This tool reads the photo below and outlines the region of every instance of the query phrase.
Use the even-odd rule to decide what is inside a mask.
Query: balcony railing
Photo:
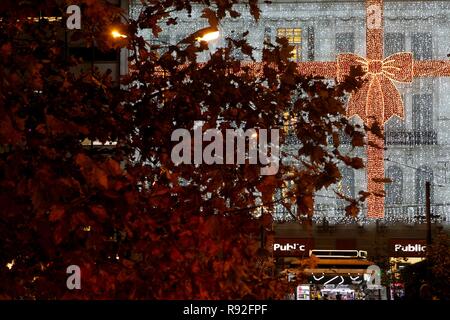
[[[438,141],[437,136],[437,132],[433,131],[385,131],[385,145],[405,145],[409,146],[420,145],[437,145]]]
[[[400,223],[413,225],[426,223],[425,218],[425,205],[420,205],[404,204],[402,205],[386,205],[385,212],[385,218],[381,222],[385,224],[395,224]],[[314,208],[314,215],[312,218],[313,222],[317,224],[322,224],[325,219],[330,225],[343,224],[350,224],[355,223],[354,219],[346,216],[345,209],[339,206],[330,204],[316,204]],[[432,222],[437,223],[450,224],[450,203],[440,203],[438,204],[432,204],[431,207]],[[289,213],[287,209],[280,205],[274,207],[274,220],[278,222],[290,222],[295,221],[295,218]],[[365,217],[363,212],[361,212],[358,218],[359,222],[362,223],[369,222],[373,220]],[[295,206],[291,206],[291,212],[296,216],[296,210]]]
[[[412,223],[425,223],[425,205],[394,205],[390,206],[386,206],[385,213],[385,217],[390,220],[395,220],[407,222]],[[450,208],[449,204],[431,204],[431,215],[432,221],[442,223],[450,223]]]

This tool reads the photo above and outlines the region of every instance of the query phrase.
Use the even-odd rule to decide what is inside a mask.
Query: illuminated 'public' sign
[[[426,241],[419,239],[392,239],[390,243],[390,250],[391,256],[396,257],[424,257],[426,250]]]
[[[282,239],[276,239],[273,244],[273,248],[274,256],[303,256],[305,257],[309,255],[309,250],[313,249],[312,239],[304,238],[286,238]]]

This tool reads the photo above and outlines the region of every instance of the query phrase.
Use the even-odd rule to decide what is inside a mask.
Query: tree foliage
[[[142,29],[150,29],[155,37],[164,28],[173,28],[176,21],[171,12],[191,11],[193,5],[204,6],[203,15],[212,26],[228,15],[240,19],[234,1],[141,1],[143,11],[135,18],[124,19],[122,11],[102,1],[82,0],[74,2],[82,6],[82,30],[68,33],[69,41],[78,41],[88,47],[94,45],[102,50],[126,48],[129,53],[130,72],[118,85],[112,81],[110,73],[83,67],[85,63],[67,54],[64,25],[41,19],[37,22],[28,18],[63,13],[69,1],[44,0],[38,3],[5,0],[0,3],[0,230],[1,298],[86,299],[199,299],[280,298],[284,295],[283,282],[272,275],[269,245],[260,242],[260,230],[271,230],[273,198],[276,189],[285,188],[289,181],[294,185],[281,200],[287,205],[298,204],[298,217],[312,217],[314,193],[335,183],[341,178],[338,167],[343,164],[359,168],[363,162],[341,152],[338,132],[344,131],[351,136],[354,146],[362,146],[363,128],[353,126],[343,115],[345,111],[342,98],[359,85],[353,77],[337,85],[299,75],[295,63],[289,60],[291,49],[286,39],[278,39],[276,44],[267,44],[257,73],[253,65],[236,61],[232,52],[241,51],[251,59],[252,48],[244,39],[227,39],[227,45],[209,53],[208,61],[199,63],[198,54],[208,49],[206,43],[192,39],[179,45],[149,44],[138,32]],[[289,130],[281,130],[281,142],[285,141],[288,134],[296,136],[299,148],[287,151],[297,165],[283,163],[275,176],[260,176],[260,165],[175,165],[170,157],[172,147],[171,134],[177,128],[193,129],[194,121],[203,120],[205,128],[285,128],[286,118],[295,119]],[[66,268],[74,263],[82,269],[82,290],[69,291],[66,287]],[[86,146],[83,141],[115,142],[105,150]],[[109,37],[110,27],[119,28],[128,38],[119,40]],[[248,7],[255,20],[260,16],[256,1],[250,1]],[[348,214],[355,215],[354,203]]]
[[[432,244],[427,250],[427,260],[431,269],[430,272],[432,276],[431,285],[431,290],[433,295],[438,298],[447,300],[450,295],[450,238],[446,233],[442,232],[436,235]]]
[[[450,240],[448,235],[444,232],[439,232],[433,237],[433,241],[431,245],[427,246],[426,253],[426,259],[420,262],[408,266],[401,271],[401,279],[405,284],[405,297],[410,300],[427,299],[448,300],[450,284],[450,275],[449,271],[450,263]]]

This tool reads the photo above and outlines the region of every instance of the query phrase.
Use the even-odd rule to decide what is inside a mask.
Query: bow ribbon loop
[[[352,68],[361,67],[365,73],[363,77],[366,80],[360,89],[350,96],[348,104],[347,114],[349,117],[357,115],[367,124],[370,118],[374,117],[380,124],[384,124],[390,118],[395,115],[401,118],[405,117],[402,98],[394,82],[411,83],[413,79],[413,58],[412,53],[396,53],[382,60],[370,60],[355,54],[339,54],[337,58],[337,80],[342,82],[345,77],[349,75]]]

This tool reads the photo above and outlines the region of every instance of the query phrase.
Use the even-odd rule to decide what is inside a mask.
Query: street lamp
[[[205,34],[201,37],[197,38],[198,41],[205,41],[207,42],[215,40],[219,38],[220,34],[220,32],[218,31],[212,31]]]
[[[215,27],[207,27],[197,31],[181,41],[179,42],[182,43],[191,43],[195,41],[201,42],[202,41],[209,42],[215,40],[219,38],[220,34],[219,30]]]
[[[117,29],[116,31],[115,29],[111,31],[111,36],[116,39],[119,38],[127,38],[127,36],[123,34],[121,34]]]

